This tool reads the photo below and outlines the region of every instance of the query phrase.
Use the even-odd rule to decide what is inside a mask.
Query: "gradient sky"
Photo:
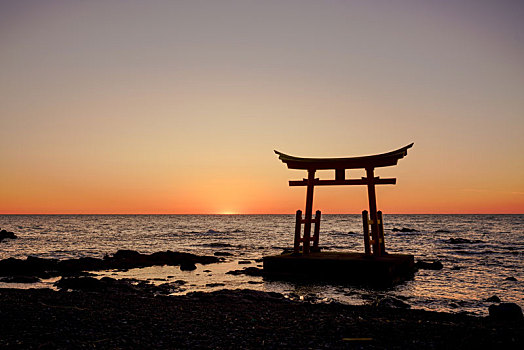
[[[291,213],[304,207],[305,188],[287,186],[287,180],[304,178],[304,172],[288,170],[273,153],[273,149],[299,156],[354,156],[385,152],[415,142],[407,157],[395,167],[376,170],[379,176],[397,178],[397,185],[377,188],[378,206],[386,213],[524,213],[524,1],[341,1],[230,1],[80,0],[72,1],[0,1],[0,213]],[[314,207],[326,213],[358,213],[367,207],[365,187],[318,187]]]

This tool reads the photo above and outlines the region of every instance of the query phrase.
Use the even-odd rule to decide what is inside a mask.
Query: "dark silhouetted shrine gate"
[[[407,155],[407,150],[413,146],[413,143],[392,152],[368,156],[345,158],[303,158],[291,156],[275,151],[279,155],[279,159],[286,164],[289,169],[296,169],[307,170],[308,174],[307,180],[289,181],[289,186],[307,186],[306,197],[305,215],[302,219],[302,211],[298,210],[296,214],[296,220],[294,244],[294,253],[299,255],[301,242],[303,255],[319,251],[319,239],[321,215],[321,211],[317,211],[314,219],[312,215],[314,187],[330,185],[366,185],[368,190],[369,210],[369,218],[366,209],[362,213],[363,219],[365,255],[371,255],[371,246],[374,256],[383,256],[385,252],[384,235],[382,213],[377,210],[375,185],[388,184],[396,184],[396,178],[382,178],[374,176],[374,169],[376,168],[396,165],[399,159]],[[359,179],[345,179],[346,169],[365,169],[366,176]],[[321,180],[315,177],[316,170],[335,170],[335,180]],[[311,224],[315,224],[313,236],[311,236]],[[302,236],[302,224],[305,224]],[[371,225],[371,233],[369,228]]]

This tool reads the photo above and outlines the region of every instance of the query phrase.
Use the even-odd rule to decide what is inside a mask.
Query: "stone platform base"
[[[379,257],[370,256],[363,253],[339,252],[317,252],[306,255],[295,255],[291,253],[263,257],[263,263],[264,275],[269,278],[282,279],[302,279],[325,280],[335,280],[343,282],[380,286],[388,286],[402,281],[411,278],[415,272],[413,255],[401,254],[389,254]]]

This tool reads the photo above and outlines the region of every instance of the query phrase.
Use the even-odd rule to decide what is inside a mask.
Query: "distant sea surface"
[[[414,308],[450,312],[467,312],[484,316],[490,303],[485,300],[495,294],[504,302],[515,302],[524,308],[524,215],[384,215],[386,250],[391,253],[409,253],[414,255],[416,260],[439,260],[445,267],[441,270],[419,270],[413,279],[386,290],[377,290],[340,284],[296,283],[265,281],[260,277],[234,276],[225,272],[251,266],[261,267],[262,256],[278,254],[293,245],[294,215],[0,215],[0,228],[14,232],[19,239],[7,239],[0,243],[0,258],[25,258],[30,255],[47,258],[102,257],[122,249],[130,249],[145,253],[169,250],[206,255],[222,252],[230,253],[225,262],[197,267],[196,271],[182,271],[177,267],[168,266],[133,269],[124,272],[104,271],[97,274],[117,278],[133,278],[149,280],[153,283],[162,283],[182,279],[187,281],[181,294],[193,291],[209,291],[225,288],[247,288],[282,293],[291,298],[325,302],[331,300],[351,304],[364,304],[385,296],[403,300]],[[326,250],[363,252],[361,215],[322,215],[320,246]],[[32,285],[0,283],[0,287],[50,287],[55,280],[51,279]],[[393,228],[417,229],[417,232],[394,232]]]

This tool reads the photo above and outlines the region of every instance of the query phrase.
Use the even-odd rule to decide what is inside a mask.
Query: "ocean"
[[[0,215],[0,228],[14,232],[19,239],[6,239],[0,243],[0,259],[34,256],[48,258],[102,257],[124,248],[146,253],[169,250],[210,256],[217,252],[231,253],[220,264],[198,265],[195,271],[181,271],[178,266],[160,266],[122,271],[99,271],[96,275],[117,278],[136,278],[158,284],[182,279],[187,282],[178,294],[199,291],[245,288],[282,293],[289,298],[314,302],[327,302],[334,301],[350,304],[366,304],[384,297],[390,297],[402,300],[413,308],[457,313],[464,312],[482,316],[486,315],[490,303],[486,299],[496,294],[503,302],[514,302],[524,307],[524,215],[384,215],[386,250],[391,253],[407,253],[415,255],[415,260],[438,260],[444,265],[442,270],[419,270],[411,280],[384,290],[335,283],[266,281],[261,277],[227,274],[227,272],[251,266],[260,267],[262,256],[278,254],[293,245],[294,215]],[[320,247],[326,250],[363,252],[361,215],[325,215],[321,219]],[[32,284],[0,283],[0,288],[52,288],[57,277]],[[396,232],[392,229],[406,227],[417,232]]]

